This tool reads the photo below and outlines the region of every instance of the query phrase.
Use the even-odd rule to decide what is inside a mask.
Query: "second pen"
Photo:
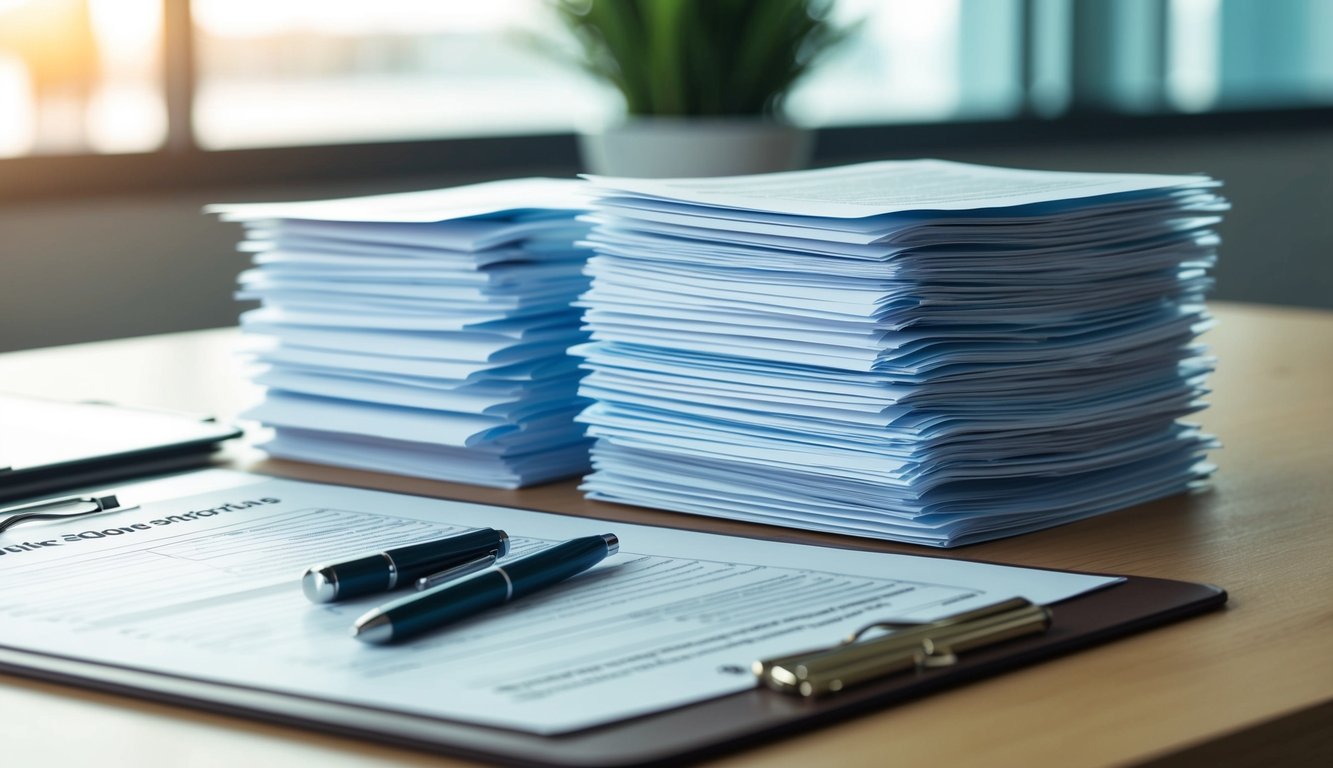
[[[573,539],[497,567],[467,579],[436,587],[376,608],[356,620],[352,635],[363,642],[381,644],[399,641],[445,625],[553,585],[591,568],[605,558],[618,552],[619,540],[613,533]]]

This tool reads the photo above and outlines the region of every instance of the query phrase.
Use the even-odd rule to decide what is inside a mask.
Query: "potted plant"
[[[822,57],[848,37],[852,29],[835,27],[828,19],[829,3],[824,0],[553,0],[555,11],[578,43],[577,62],[595,77],[615,87],[625,99],[625,119],[598,132],[579,136],[585,163],[595,174],[662,177],[730,175],[801,168],[809,158],[810,133],[783,120],[781,110],[783,96]]]

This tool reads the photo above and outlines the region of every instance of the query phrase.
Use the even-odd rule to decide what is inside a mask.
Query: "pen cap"
[[[490,528],[484,528],[450,536],[447,538],[393,549],[388,552],[398,572],[398,581],[400,585],[429,574],[444,570],[479,555],[494,552],[497,557],[503,557],[508,553],[509,541],[507,534],[503,531]]]
[[[335,564],[316,566],[307,570],[302,581],[302,589],[307,598],[313,602],[324,603],[386,591],[392,587],[394,575],[389,562],[383,554],[375,554]]]

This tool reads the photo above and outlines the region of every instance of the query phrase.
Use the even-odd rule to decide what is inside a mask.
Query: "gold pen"
[[[838,645],[754,662],[752,670],[760,682],[777,691],[805,697],[823,696],[899,672],[954,665],[959,653],[1047,630],[1051,621],[1050,610],[1020,597],[941,618],[936,621],[916,624],[905,622],[878,622],[862,628]],[[894,629],[890,634],[868,640],[859,639],[867,632],[878,628]]]

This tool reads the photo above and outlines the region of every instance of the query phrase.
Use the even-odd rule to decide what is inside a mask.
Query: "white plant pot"
[[[585,165],[590,172],[600,175],[655,178],[725,176],[799,169],[808,164],[813,139],[810,131],[783,123],[759,118],[635,117],[596,133],[580,133],[580,147]]]

